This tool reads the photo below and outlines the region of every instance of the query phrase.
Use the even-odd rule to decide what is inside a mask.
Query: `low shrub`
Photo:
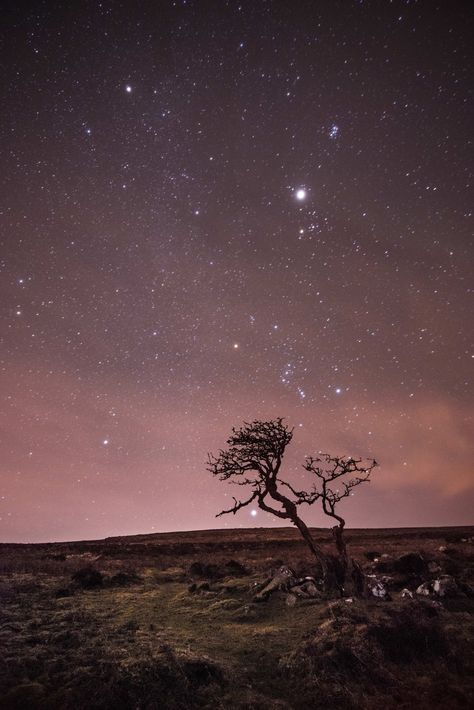
[[[74,574],[72,575],[72,579],[81,589],[92,589],[102,587],[104,579],[102,573],[94,568],[89,566],[80,569]]]

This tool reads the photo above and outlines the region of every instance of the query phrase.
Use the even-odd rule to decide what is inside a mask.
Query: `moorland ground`
[[[0,644],[3,650],[0,668],[0,694],[2,708],[33,709],[126,709],[158,710],[193,708],[379,708],[466,708],[474,706],[473,659],[474,528],[447,528],[347,531],[350,555],[362,562],[365,572],[385,579],[389,598],[360,599],[328,598],[323,594],[289,604],[287,591],[276,592],[264,603],[253,601],[257,586],[282,565],[290,565],[299,576],[315,574],[315,561],[295,529],[281,528],[225,530],[145,535],[93,541],[28,545],[0,544]],[[416,595],[418,586],[447,574],[457,582],[445,597]],[[314,538],[330,552],[330,532],[315,529]],[[417,553],[408,564],[398,562],[406,553]],[[402,598],[401,591],[407,587],[414,595]]]

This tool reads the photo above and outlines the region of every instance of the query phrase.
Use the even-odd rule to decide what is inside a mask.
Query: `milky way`
[[[467,3],[367,2],[187,2],[8,3],[3,17],[4,47],[1,124],[1,461],[0,540],[56,540],[170,530],[275,524],[271,517],[245,509],[234,517],[214,519],[234,491],[205,472],[206,453],[223,446],[232,426],[257,418],[284,417],[296,430],[285,464],[294,480],[303,482],[302,458],[318,451],[375,457],[380,463],[372,484],[345,505],[349,526],[472,524],[473,487],[472,466],[472,236],[470,47],[474,27]],[[306,510],[308,524],[326,524],[318,510]]]

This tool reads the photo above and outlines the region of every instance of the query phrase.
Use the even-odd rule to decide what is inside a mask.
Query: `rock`
[[[447,548],[446,546],[440,546],[438,549],[439,552],[445,552]]]
[[[413,599],[414,597],[413,592],[406,588],[405,588],[401,591],[400,595],[402,599]]]
[[[364,554],[367,560],[372,561],[376,561],[381,555],[381,553],[374,551],[368,551],[364,553]]]
[[[263,588],[254,596],[254,601],[259,602],[266,601],[271,594],[277,590],[283,590],[287,591],[291,586],[291,580],[295,580],[295,574],[289,567],[282,566],[275,575],[264,583]]]
[[[452,576],[448,575],[443,575],[432,582],[423,582],[416,590],[416,594],[424,596],[436,596],[442,598],[452,598],[460,595],[460,589]]]
[[[346,603],[350,604],[354,603],[354,598],[350,597],[348,598],[346,598],[345,601]]]
[[[368,583],[368,588],[371,595],[377,598],[384,599],[388,599],[388,592],[386,586],[382,582],[377,580],[378,581],[373,581]]]
[[[431,574],[435,574],[441,572],[441,566],[437,563],[434,561],[430,561],[428,564],[428,570]]]
[[[416,594],[422,596],[429,596],[432,592],[432,587],[430,582],[425,582],[418,586],[416,590]]]
[[[297,597],[292,593],[291,593],[287,595],[285,602],[288,607],[291,607],[295,605],[297,601]]]
[[[458,596],[459,592],[458,587],[454,578],[449,575],[444,575],[438,579],[434,580],[432,586],[434,594],[440,597],[453,597]]]
[[[320,596],[320,592],[313,579],[311,578],[305,578],[302,583],[295,585],[291,587],[291,593],[296,596],[302,598],[316,598]]]

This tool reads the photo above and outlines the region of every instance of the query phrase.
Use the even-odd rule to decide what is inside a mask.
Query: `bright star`
[[[126,85],[125,90],[127,93],[131,93],[132,91],[132,87],[130,85]]]
[[[109,444],[109,440],[108,439],[104,439],[102,443],[104,444],[102,445],[106,445],[105,446]]]
[[[251,515],[252,517],[256,517],[257,513],[258,512],[254,509],[252,510],[251,511]]]
[[[296,191],[296,198],[301,201],[305,199],[307,195],[307,193],[305,189],[301,188]]]

